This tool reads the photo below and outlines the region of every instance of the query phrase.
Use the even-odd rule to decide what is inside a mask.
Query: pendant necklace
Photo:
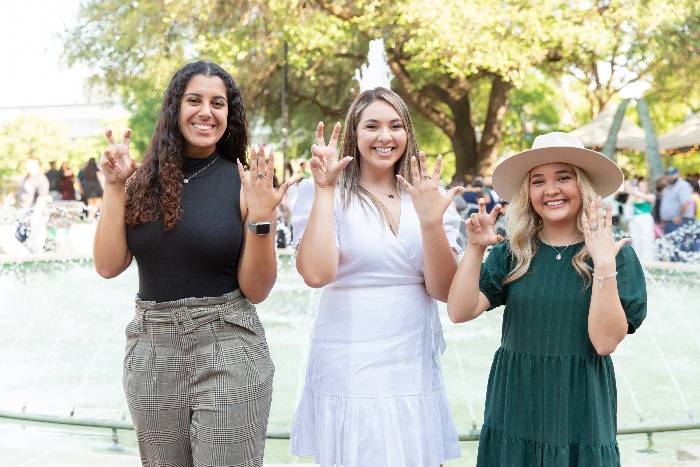
[[[190,176],[185,178],[183,178],[183,183],[187,184],[189,181],[212,165],[217,160],[219,156],[217,155],[213,160],[204,167],[196,172]]]
[[[545,241],[547,246],[551,247],[557,254],[555,257],[557,261],[561,260],[562,256],[562,253],[570,246],[575,243],[571,243],[567,245],[560,251],[552,245],[550,243],[544,235],[542,232],[542,237],[543,237]],[[574,238],[574,242],[579,238],[579,234]]]
[[[387,197],[391,199],[395,198],[395,195],[391,193],[384,193]],[[363,188],[369,192],[370,190],[363,186]],[[361,184],[360,186],[362,186]]]

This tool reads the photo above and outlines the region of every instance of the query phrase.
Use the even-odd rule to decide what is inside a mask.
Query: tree
[[[692,113],[700,111],[700,4],[696,4],[694,9],[685,22],[669,25],[669,32],[658,37],[659,48],[671,52],[664,54],[660,54],[660,58],[656,65],[650,72],[652,81],[654,85],[644,97],[649,105],[651,117],[658,132],[663,133],[680,123]]]
[[[23,115],[6,123],[0,128],[0,172],[0,178],[16,175],[21,175],[25,173],[24,164],[28,157],[33,157],[39,159],[43,166],[47,166],[50,160],[62,161],[64,152],[70,144],[65,125],[56,121],[31,115]]]
[[[105,147],[104,137],[100,135],[90,137],[74,139],[69,138],[67,126],[60,121],[30,114],[26,114],[5,123],[0,129],[0,179],[15,176],[20,176],[25,173],[24,164],[27,158],[34,157],[38,159],[44,169],[48,169],[49,161],[56,161],[58,165],[65,161],[77,172],[87,161],[91,157],[99,158],[102,151]]]
[[[659,28],[679,23],[688,10],[673,11],[668,22],[655,20],[656,13],[633,2],[601,2],[597,4],[582,0],[544,0],[536,3],[525,0],[444,0],[437,9],[433,0],[357,0],[353,1],[295,0],[197,2],[189,0],[122,2],[118,0],[91,0],[81,6],[80,23],[66,34],[67,56],[70,62],[81,61],[101,71],[101,79],[124,94],[127,106],[144,118],[132,122],[146,127],[144,120],[155,113],[155,102],[173,71],[185,62],[199,57],[216,61],[229,69],[240,84],[253,121],[259,118],[272,128],[272,136],[279,135],[282,52],[284,43],[289,45],[290,111],[295,127],[303,129],[291,146],[301,152],[312,140],[310,129],[318,119],[339,120],[356,87],[352,79],[355,70],[365,59],[369,39],[384,38],[390,67],[395,77],[393,85],[414,110],[442,132],[449,141],[455,158],[457,174],[488,171],[495,164],[503,138],[510,95],[534,73],[559,76],[569,70],[596,84],[596,69],[585,66],[609,58],[616,68],[622,57],[644,59],[648,70],[652,68],[645,52],[659,46]],[[645,27],[651,31],[641,45],[634,40]],[[691,4],[690,0],[672,0],[672,6]],[[633,5],[635,17],[626,14],[625,4]],[[638,3],[658,5],[667,12],[659,0]],[[625,36],[616,47],[614,39]]]
[[[675,89],[667,88],[660,78],[668,73],[697,74],[700,70],[700,63],[695,54],[680,44],[689,45],[694,34],[697,51],[698,29],[698,12],[700,8],[693,0],[648,0],[643,2],[624,0],[598,0],[593,2],[590,14],[579,27],[588,29],[585,35],[572,31],[578,39],[571,60],[563,70],[582,84],[590,107],[590,113],[593,118],[626,86],[642,81],[651,81],[654,86],[653,92],[666,88],[666,94],[678,99],[684,97]]]

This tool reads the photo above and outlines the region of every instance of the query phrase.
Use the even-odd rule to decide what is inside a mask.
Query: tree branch
[[[429,98],[423,90],[415,90],[413,84],[413,80],[403,63],[400,50],[393,48],[387,50],[388,64],[395,78],[402,95],[409,103],[436,125],[449,136],[454,135],[455,124],[454,120],[437,107],[435,101],[442,100],[438,98]],[[432,86],[431,92],[438,92],[438,86]]]

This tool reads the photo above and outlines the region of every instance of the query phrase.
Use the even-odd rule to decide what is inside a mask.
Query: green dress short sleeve
[[[644,273],[641,265],[632,247],[625,244],[616,257],[617,279],[618,292],[622,306],[626,315],[628,324],[628,334],[634,333],[646,317],[646,309],[647,297]]]
[[[488,309],[493,309],[505,304],[507,292],[507,286],[503,286],[503,281],[507,275],[510,269],[510,256],[506,241],[502,242],[491,249],[484,263],[481,268],[479,284],[480,291],[488,298],[490,305]]]
[[[589,286],[572,265],[572,259],[585,246],[582,242],[558,249],[537,240],[535,252],[526,274],[504,287],[502,281],[512,264],[513,255],[505,244],[494,247],[483,265],[480,277],[480,289],[488,297],[492,307],[504,305],[500,348],[495,353],[489,377],[477,458],[477,467],[529,467],[536,466],[559,467],[580,466],[619,467],[620,463],[617,441],[617,395],[613,362],[609,355],[598,355],[589,338],[588,322],[591,294],[599,285],[595,280]],[[625,245],[616,257],[618,290],[631,332],[640,325],[646,313],[646,296],[643,271],[631,247]]]

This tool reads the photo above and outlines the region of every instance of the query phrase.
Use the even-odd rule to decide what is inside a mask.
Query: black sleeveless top
[[[237,268],[242,246],[243,228],[240,207],[240,180],[236,165],[230,161],[213,154],[205,159],[185,157],[183,161],[183,174],[185,178],[193,176],[187,184],[183,184],[182,199],[183,215],[173,230],[165,231],[162,220],[147,223],[127,228],[127,241],[129,249],[137,261],[139,280],[139,297],[143,300],[162,302],[191,297],[219,296],[238,289]]]

